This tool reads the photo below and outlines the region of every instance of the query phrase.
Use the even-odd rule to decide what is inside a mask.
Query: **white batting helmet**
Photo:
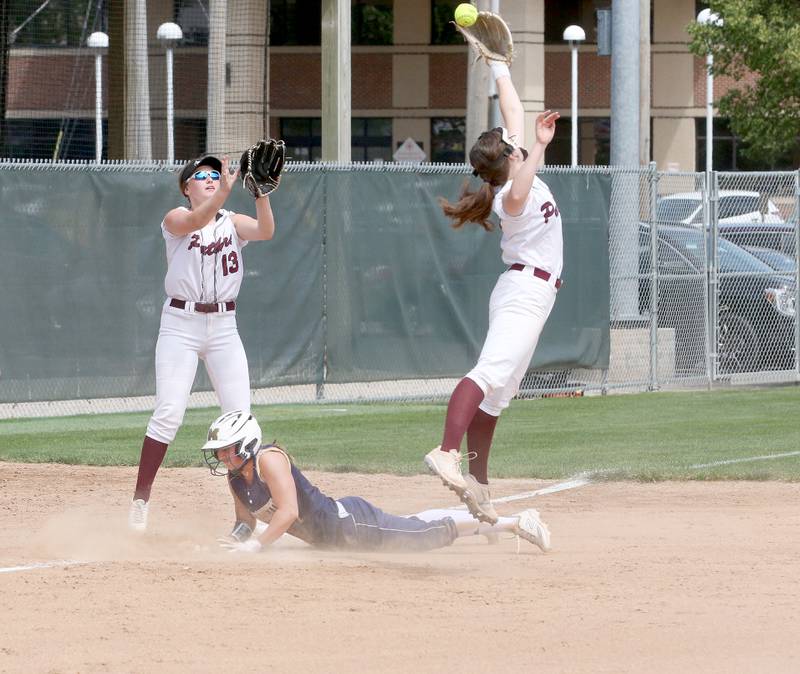
[[[234,453],[245,462],[256,457],[261,445],[262,434],[259,424],[249,412],[239,411],[233,411],[224,414],[217,418],[211,425],[208,432],[207,441],[202,449],[205,461],[213,475],[225,475],[226,471],[220,469],[221,462],[217,456],[220,449],[234,448]]]

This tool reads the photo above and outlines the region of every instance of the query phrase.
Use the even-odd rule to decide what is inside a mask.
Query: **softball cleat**
[[[529,509],[522,512],[517,515],[518,519],[514,529],[514,533],[521,538],[539,547],[543,552],[547,552],[550,548],[550,533],[546,524],[541,521],[538,511],[534,509]]]
[[[426,455],[424,460],[429,469],[441,479],[444,485],[456,493],[460,499],[467,488],[461,469],[462,454],[457,450],[442,451],[438,445]]]
[[[473,475],[468,474],[463,477],[465,482],[466,488],[460,498],[473,516],[480,521],[495,525],[498,521],[498,515],[492,503],[488,485],[481,484]]]
[[[133,531],[139,533],[145,532],[147,526],[148,510],[148,503],[142,499],[136,499],[132,501],[130,508],[128,520],[129,528]]]

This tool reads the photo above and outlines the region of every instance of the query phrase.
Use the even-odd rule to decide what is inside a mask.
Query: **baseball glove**
[[[511,33],[506,23],[499,15],[486,11],[480,11],[476,21],[473,25],[465,27],[455,24],[456,29],[460,31],[470,45],[477,52],[476,61],[482,57],[486,62],[495,61],[503,62],[510,65],[513,58],[513,42]]]
[[[240,173],[244,187],[250,191],[255,199],[269,194],[278,187],[285,158],[285,145],[283,140],[266,139],[259,141],[246,150],[241,156],[240,165]]]

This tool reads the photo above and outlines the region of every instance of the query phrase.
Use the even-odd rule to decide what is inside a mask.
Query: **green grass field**
[[[493,477],[565,478],[584,471],[594,471],[606,479],[660,480],[665,479],[800,479],[800,386],[727,391],[667,393],[514,401],[498,426],[490,465]],[[421,456],[440,441],[446,407],[442,404],[277,405],[253,408],[264,430],[264,441],[277,440],[291,452],[302,468],[319,470],[411,474],[425,472]],[[149,412],[0,421],[0,460],[101,465],[136,465]],[[214,408],[187,411],[185,422],[167,456],[166,466],[202,465],[200,449],[208,426],[219,411]],[[751,460],[700,468],[695,465],[794,452],[791,456],[762,460]]]

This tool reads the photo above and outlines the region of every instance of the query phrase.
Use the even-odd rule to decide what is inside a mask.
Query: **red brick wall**
[[[352,55],[352,108],[357,109],[383,109],[392,107],[392,83],[393,71],[391,54],[365,53]]]
[[[605,108],[610,107],[610,94],[611,66],[610,57],[602,57],[590,52],[578,52],[578,99],[580,108],[595,107]],[[545,52],[545,108],[569,108],[571,104],[571,52]]]
[[[208,67],[205,54],[182,54],[177,49],[174,58],[173,76],[174,80],[174,104],[176,110],[186,109],[197,110],[205,110],[208,104],[207,93]],[[165,106],[165,93],[153,91],[152,83],[150,93],[152,101],[161,101]]]
[[[450,54],[436,53],[429,56],[429,108],[465,108],[467,91],[467,57],[465,53]]]
[[[321,57],[320,53],[310,54],[294,54],[279,53],[271,55],[270,80],[270,99],[272,107],[300,109],[318,109],[320,105],[321,79]]]
[[[7,98],[7,107],[9,111],[24,109],[29,110],[94,110],[95,102],[94,55],[79,56],[59,55],[34,57],[14,55],[10,60],[9,67]],[[107,71],[104,58],[104,70],[103,77],[107,79]]]
[[[728,76],[721,76],[715,75],[714,80],[714,100],[717,101],[725,94],[732,89],[739,87],[748,86],[753,84],[758,80],[758,75],[754,73],[748,73],[745,77],[740,80],[735,80]],[[694,97],[695,105],[699,107],[704,107],[706,99],[706,67],[704,58],[696,57],[694,60]]]
[[[319,109],[321,105],[321,54],[292,54],[280,53],[271,55],[270,78],[270,102],[272,107],[295,109]],[[353,108],[360,109],[388,108],[392,106],[392,54],[362,53],[352,55],[351,103]]]

